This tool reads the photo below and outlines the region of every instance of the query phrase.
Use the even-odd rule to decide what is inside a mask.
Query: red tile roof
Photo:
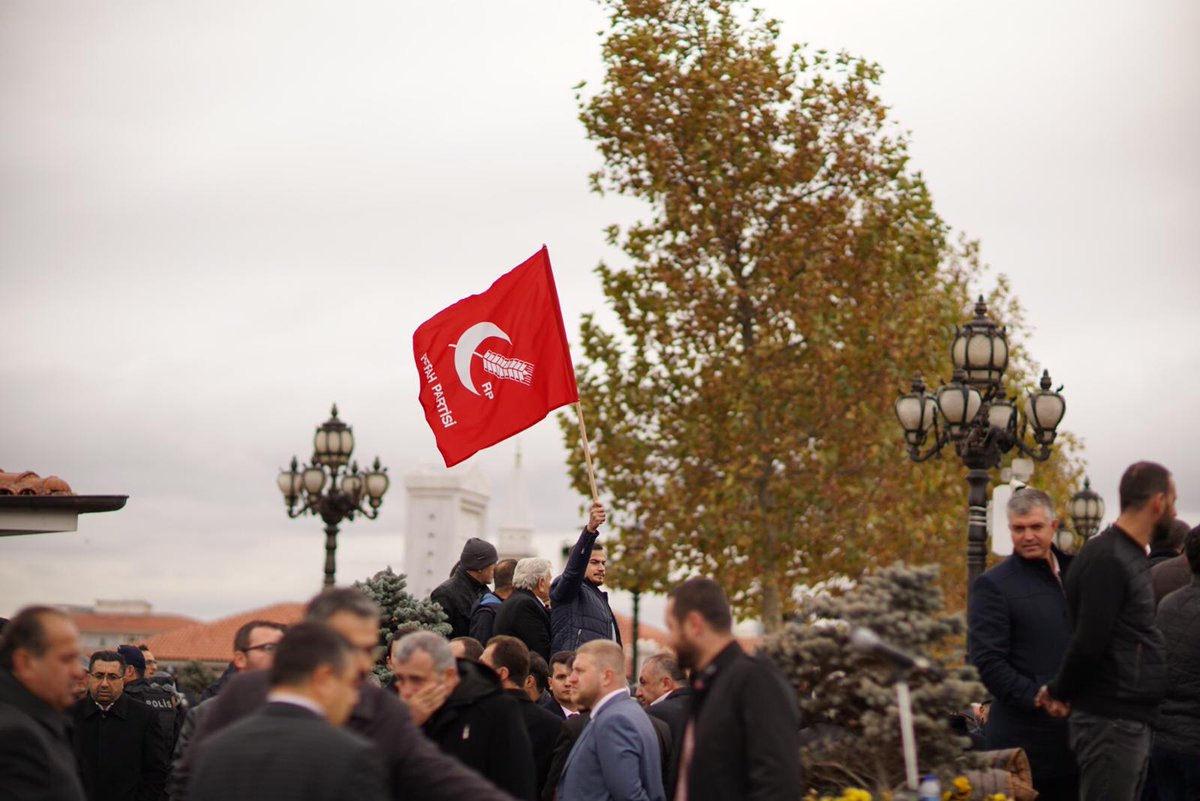
[[[150,638],[146,644],[159,660],[224,662],[232,659],[232,640],[238,628],[251,620],[262,619],[288,624],[296,623],[303,618],[303,604],[285,602],[240,613],[208,623],[198,623],[174,629]],[[667,633],[642,621],[639,625],[639,636],[644,640],[648,639],[669,648]],[[615,613],[623,641],[631,646],[632,621],[629,616]]]
[[[17,473],[6,472],[0,469],[0,495],[74,495],[68,483],[56,476],[50,476],[42,478],[32,471],[25,471]]]
[[[115,613],[69,612],[69,615],[81,633],[109,633],[148,636],[195,624],[196,620],[187,616],[168,614],[129,614]]]
[[[146,643],[158,660],[187,661],[226,662],[232,659],[232,644],[235,633],[244,624],[256,619],[261,619],[286,624],[291,624],[302,620],[304,604],[284,602],[239,613],[207,623],[199,623],[170,631],[151,638]]]

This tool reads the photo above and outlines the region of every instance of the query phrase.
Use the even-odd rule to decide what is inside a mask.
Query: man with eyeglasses
[[[599,503],[593,503],[589,512],[589,520],[571,551],[563,573],[553,581],[550,591],[552,643],[551,652],[574,651],[583,644],[592,640],[605,639],[622,644],[616,619],[609,605],[607,593],[600,589],[606,576],[607,558],[604,546],[597,542],[600,527],[606,520],[605,508]]]
[[[233,642],[233,656],[228,672],[210,688],[212,692],[207,698],[188,711],[176,742],[172,758],[173,769],[168,784],[168,797],[172,799],[182,798],[189,778],[190,762],[184,758],[200,725],[215,707],[215,698],[231,676],[241,672],[269,670],[273,665],[275,652],[286,628],[283,624],[267,620],[257,619],[243,624],[235,634]]]
[[[73,723],[72,742],[85,792],[89,801],[141,801],[161,798],[167,771],[167,752],[155,711],[124,693],[125,660],[121,654],[113,651],[96,651],[89,660],[88,695],[68,710]]]

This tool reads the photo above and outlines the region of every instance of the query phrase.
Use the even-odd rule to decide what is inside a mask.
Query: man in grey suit
[[[661,756],[657,734],[647,715],[629,694],[625,678],[625,655],[620,645],[608,640],[592,640],[578,649],[572,671],[572,679],[580,705],[591,708],[591,719],[569,754],[558,787],[558,801],[665,801]]]
[[[226,728],[201,745],[188,795],[195,801],[228,801],[232,799],[257,799],[287,801],[335,801],[349,797],[358,801],[382,801],[387,797],[384,767],[380,754],[367,739],[340,728],[358,702],[360,684],[364,674],[348,642],[325,624],[307,621],[291,628],[279,643],[271,670],[267,703],[259,711]]]

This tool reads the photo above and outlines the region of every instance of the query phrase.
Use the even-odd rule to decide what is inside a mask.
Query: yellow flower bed
[[[818,796],[815,791],[808,791],[803,801],[874,801],[874,796],[869,791],[859,788],[848,788],[843,790],[839,796]],[[969,801],[971,797],[972,787],[969,780],[963,776],[958,776],[951,783],[951,788],[942,792],[942,801]],[[988,795],[984,801],[1009,801],[1008,797],[1001,793]],[[892,801],[892,793],[884,792],[881,797],[880,801]]]

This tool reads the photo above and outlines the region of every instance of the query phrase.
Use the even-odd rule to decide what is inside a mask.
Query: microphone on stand
[[[923,657],[913,655],[884,641],[871,629],[864,627],[857,627],[851,633],[849,639],[850,646],[859,651],[881,657],[890,662],[897,667],[906,670],[928,670],[931,666],[929,661]]]

